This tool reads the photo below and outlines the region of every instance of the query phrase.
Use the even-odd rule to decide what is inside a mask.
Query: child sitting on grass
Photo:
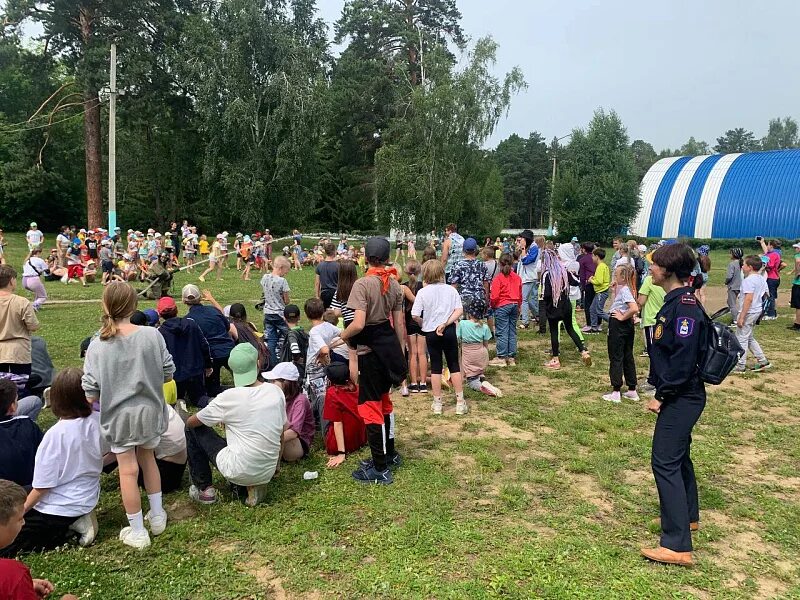
[[[14,542],[1,553],[8,557],[21,551],[50,550],[67,543],[76,532],[80,534],[80,546],[88,546],[94,541],[98,527],[94,511],[100,495],[100,479],[103,463],[100,439],[99,415],[93,411],[81,387],[82,370],[68,367],[56,376],[50,391],[50,408],[59,421],[47,430],[37,450],[31,490],[25,501],[25,524]]]
[[[296,462],[308,456],[311,445],[316,431],[313,411],[307,396],[302,391],[302,387],[297,369],[292,363],[280,363],[270,371],[262,374],[263,378],[279,387],[283,392],[285,400],[286,420],[283,433],[283,459],[287,462]]]
[[[51,594],[54,590],[53,584],[47,580],[39,579],[32,579],[28,567],[21,562],[9,559],[0,559],[0,598],[8,598],[14,600],[38,600]],[[24,489],[15,483],[0,479],[0,550],[12,545],[25,523],[25,511],[26,493]],[[60,600],[78,600],[75,595],[63,595]]]
[[[18,389],[16,384],[6,379],[0,379],[0,479],[8,479],[20,485],[30,486],[32,481],[34,468],[36,451],[43,437],[42,431],[34,420],[24,415],[18,415]]]
[[[349,366],[342,363],[333,363],[327,367],[326,372],[330,385],[327,390],[323,412],[323,419],[329,423],[324,433],[325,443],[327,453],[330,457],[327,463],[327,468],[336,468],[344,462],[347,454],[357,451],[367,443],[366,428],[363,419],[358,412],[358,388],[350,379]]]
[[[615,297],[609,312],[609,329],[607,343],[610,363],[609,370],[610,378],[613,389],[611,393],[603,395],[603,399],[616,403],[621,403],[620,391],[623,381],[623,375],[628,388],[623,397],[632,400],[639,400],[639,396],[636,390],[637,382],[635,360],[633,354],[635,331],[633,317],[639,313],[639,307],[635,298],[636,289],[635,285],[636,271],[630,264],[624,264],[616,268],[614,276]]]
[[[458,322],[457,329],[457,337],[461,343],[462,358],[461,363],[462,372],[468,386],[472,389],[493,397],[502,397],[502,392],[485,379],[484,372],[489,363],[488,345],[492,336],[489,328],[468,305],[465,310],[468,318]]]

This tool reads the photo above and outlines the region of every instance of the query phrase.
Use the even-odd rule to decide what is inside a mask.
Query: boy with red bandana
[[[393,407],[389,395],[392,385],[398,385],[406,378],[407,368],[403,348],[405,333],[402,289],[390,270],[385,267],[390,255],[390,244],[386,239],[375,237],[367,241],[365,254],[370,267],[365,276],[354,283],[347,306],[354,311],[354,319],[340,337],[344,341],[357,345],[359,390],[358,411],[365,423],[372,459],[363,462],[353,474],[353,478],[362,483],[391,484],[393,479],[390,469],[400,465],[402,461],[394,446],[394,422]]]

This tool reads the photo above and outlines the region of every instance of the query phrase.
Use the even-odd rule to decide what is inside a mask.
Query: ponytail
[[[512,255],[508,253],[503,253],[499,260],[501,267],[501,273],[506,276],[507,276],[512,272],[513,268],[513,259]]]
[[[136,309],[138,298],[135,289],[127,283],[118,281],[109,283],[104,290],[102,302],[104,312],[102,318],[102,326],[100,330],[100,339],[105,341],[116,336],[119,330],[117,322],[122,319],[130,317]]]

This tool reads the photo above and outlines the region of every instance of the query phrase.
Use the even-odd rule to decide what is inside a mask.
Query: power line
[[[103,102],[99,98],[94,106],[85,108],[84,110],[80,112],[60,120],[45,124],[36,126],[21,128],[15,130],[11,130],[0,128],[0,132],[7,134],[11,134],[40,129],[47,128],[67,121],[83,115],[89,110],[95,108]]]

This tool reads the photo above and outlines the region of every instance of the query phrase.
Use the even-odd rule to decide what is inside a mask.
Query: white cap
[[[196,285],[192,284],[188,284],[182,288],[182,299],[184,303],[189,304],[198,304],[201,298],[201,293],[199,289]]]
[[[800,242],[798,242],[792,245],[794,246],[791,247],[795,248],[800,249]]]
[[[299,372],[295,364],[290,362],[283,362],[278,364],[270,371],[262,373],[262,376],[267,380],[273,381],[279,379],[290,381],[298,381],[299,377]]]
[[[158,238],[162,237],[161,233],[156,233],[155,232],[154,237]]]
[[[31,222],[30,225],[30,227],[37,227],[37,223],[35,222]]]

